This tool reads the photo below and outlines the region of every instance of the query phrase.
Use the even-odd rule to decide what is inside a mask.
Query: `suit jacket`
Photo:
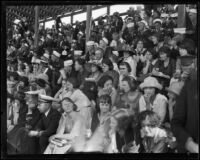
[[[180,147],[178,152],[183,152],[187,151],[183,148],[188,138],[188,137],[192,137],[195,142],[199,144],[199,123],[198,119],[199,115],[198,96],[197,91],[198,87],[197,86],[197,71],[193,73],[192,74],[191,79],[188,79],[185,84],[177,100],[174,113],[171,124],[172,126],[172,130],[175,136]]]
[[[45,114],[42,114],[41,118],[37,124],[35,128],[35,130],[40,130],[44,131],[42,135],[45,136],[49,137],[54,134],[55,134],[58,127],[59,122],[61,114],[60,116],[60,113],[56,110],[51,108],[47,116],[47,118]]]

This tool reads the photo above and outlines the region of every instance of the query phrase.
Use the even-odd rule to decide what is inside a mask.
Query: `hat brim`
[[[151,85],[143,83],[141,85],[140,83],[140,87],[143,91],[144,88],[153,87],[151,88],[156,88],[160,90],[162,90],[162,85],[159,84],[155,85]]]
[[[165,87],[165,89],[167,92],[171,92],[177,95],[178,95],[180,94],[170,89],[169,87]]]

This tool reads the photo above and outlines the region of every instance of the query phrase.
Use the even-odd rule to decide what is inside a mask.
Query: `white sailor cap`
[[[48,59],[50,58],[49,54],[45,53],[44,52],[43,57],[44,57]]]
[[[95,42],[93,41],[88,41],[86,44],[87,46],[91,46],[95,44]]]
[[[127,26],[129,28],[134,27],[134,23],[132,22],[130,23],[128,23]]]
[[[119,56],[119,52],[117,51],[112,51],[112,53],[118,57]]]
[[[102,39],[107,45],[108,43],[108,39],[104,37]]]
[[[192,13],[197,13],[197,10],[195,9],[190,9],[189,12]]]
[[[161,16],[162,18],[169,17],[169,14],[163,13],[161,13]]]
[[[174,28],[174,33],[176,33],[185,34],[186,32],[186,28]]]
[[[64,65],[65,67],[70,66],[74,63],[73,62],[72,60],[66,60],[65,62],[64,60]]]
[[[178,13],[174,13],[169,16],[173,18],[175,17],[178,17]]]
[[[158,23],[162,24],[162,20],[160,19],[157,19],[153,20],[153,23],[160,22]]]
[[[62,53],[62,55],[67,55],[67,51],[65,50],[63,50]]]
[[[53,51],[53,53],[56,57],[60,58],[61,54],[56,51]]]
[[[142,20],[138,22],[145,24],[145,26],[148,26],[148,23],[144,20]]]
[[[74,55],[78,55],[81,56],[83,51],[79,50],[75,50],[74,53]]]
[[[81,31],[80,31],[77,33],[83,36],[85,34]]]

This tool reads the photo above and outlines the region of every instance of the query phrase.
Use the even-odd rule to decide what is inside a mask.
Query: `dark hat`
[[[190,55],[186,55],[184,56],[180,56],[181,65],[184,66],[189,66],[193,63],[195,58],[196,58],[196,56]]]
[[[20,79],[19,78],[19,76],[17,72],[9,72],[9,77],[11,77],[11,76],[16,80]]]
[[[45,80],[41,79],[36,79],[36,81],[35,81],[37,85],[38,85],[43,88],[44,88],[46,83]]]
[[[29,81],[27,77],[23,76],[19,76],[19,81],[25,82],[24,83],[26,87],[29,83]]]
[[[14,93],[14,99],[16,99],[20,101],[26,100],[25,99],[25,93],[22,91],[16,91],[18,92]]]
[[[190,54],[194,54],[195,48],[195,44],[193,40],[191,39],[184,39],[184,40],[178,43],[177,45],[181,48],[186,49],[189,53]]]

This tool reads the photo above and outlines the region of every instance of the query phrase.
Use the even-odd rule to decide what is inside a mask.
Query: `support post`
[[[181,5],[183,4],[179,5],[178,6],[178,19],[177,24],[178,28],[185,28],[186,24],[186,21],[185,23],[186,19],[185,16],[186,18],[186,10],[185,5]]]
[[[89,39],[90,35],[90,24],[92,13],[92,6],[91,5],[87,5],[87,13],[86,26],[86,43]],[[85,46],[85,54],[86,52],[87,46],[86,48]]]
[[[35,24],[34,29],[35,33],[34,42],[34,47],[37,47],[38,45],[38,37],[39,29],[38,31],[39,25],[39,6],[35,6]]]

